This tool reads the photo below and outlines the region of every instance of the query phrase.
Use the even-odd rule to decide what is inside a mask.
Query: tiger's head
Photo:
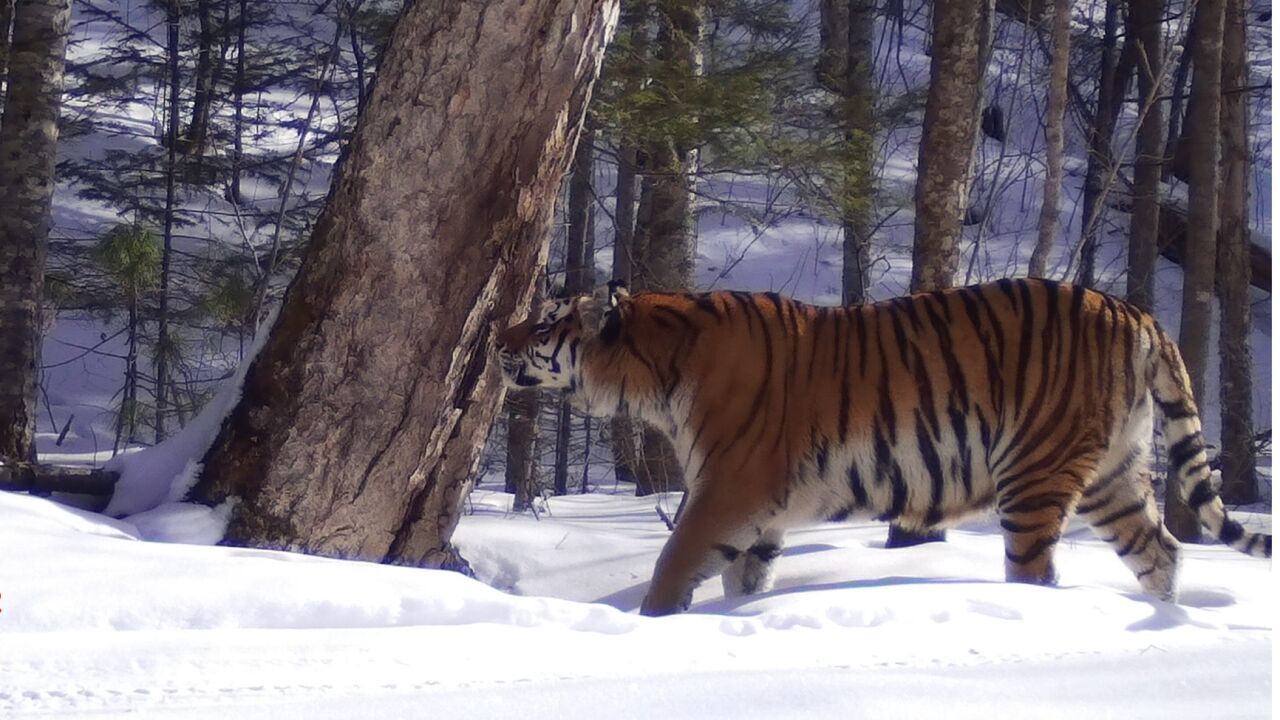
[[[617,309],[629,296],[622,283],[614,282],[592,294],[546,301],[524,321],[506,329],[497,335],[497,344],[504,382],[510,389],[533,388],[576,391],[581,385],[584,352],[617,324]]]

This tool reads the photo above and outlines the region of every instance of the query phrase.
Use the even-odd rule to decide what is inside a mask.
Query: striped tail
[[[1272,553],[1272,535],[1247,531],[1236,521],[1230,518],[1212,482],[1197,406],[1193,398],[1189,378],[1176,344],[1162,330],[1158,333],[1159,343],[1153,394],[1165,417],[1166,438],[1169,444],[1169,481],[1178,483],[1182,496],[1207,530],[1224,544],[1254,557],[1270,558]]]

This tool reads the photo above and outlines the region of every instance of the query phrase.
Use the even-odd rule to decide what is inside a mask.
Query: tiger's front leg
[[[717,502],[711,497],[700,495],[692,498],[659,556],[650,587],[639,610],[643,616],[661,616],[687,610],[691,602],[693,590],[705,580],[719,574],[759,539],[760,531],[751,525],[752,514],[737,502]]]

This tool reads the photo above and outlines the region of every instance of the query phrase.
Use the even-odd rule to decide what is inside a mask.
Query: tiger
[[[653,424],[669,435],[685,469],[687,504],[659,556],[640,612],[653,617],[688,610],[694,588],[719,573],[728,598],[771,590],[786,530],[826,520],[873,518],[916,532],[945,528],[994,507],[1003,535],[1007,581],[1055,585],[1054,551],[1073,512],[1119,555],[1148,595],[1176,602],[1180,545],[1162,523],[1149,469],[1155,407],[1165,416],[1170,478],[1211,536],[1248,555],[1271,558],[1271,535],[1248,531],[1229,516],[1215,488],[1187,371],[1176,344],[1147,312],[1099,291],[1041,279],[1006,279],[847,307],[813,306],[769,292],[631,293],[619,282],[586,295],[545,302],[531,317],[498,333],[495,342],[506,387],[560,390],[590,415],[629,415]]]

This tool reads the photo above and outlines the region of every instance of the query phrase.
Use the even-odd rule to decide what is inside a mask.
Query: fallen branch
[[[23,492],[39,495],[47,495],[56,492],[103,496],[110,496],[119,477],[118,473],[95,468],[68,467],[36,463],[21,463],[17,464],[0,464],[0,490]]]

